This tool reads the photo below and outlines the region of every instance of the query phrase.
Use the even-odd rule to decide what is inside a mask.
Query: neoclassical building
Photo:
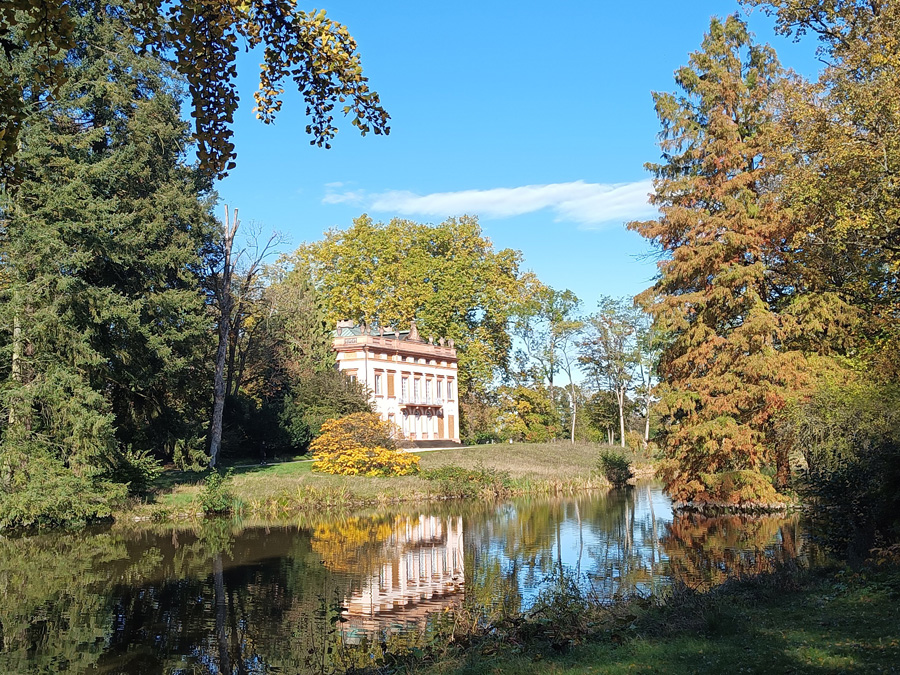
[[[386,420],[396,425],[406,439],[420,446],[459,443],[458,366],[457,354],[452,340],[421,339],[414,321],[409,330],[372,329],[349,322],[338,322],[333,344],[336,353],[338,368],[364,384],[372,394],[376,411]]]

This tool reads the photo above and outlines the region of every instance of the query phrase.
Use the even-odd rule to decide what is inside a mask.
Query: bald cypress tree
[[[764,464],[776,461],[781,482],[788,478],[787,456],[774,447],[770,423],[788,395],[802,380],[805,356],[791,347],[799,325],[788,309],[791,297],[788,274],[792,222],[779,207],[776,189],[779,169],[768,153],[773,126],[772,97],[783,75],[773,49],[754,43],[744,22],[732,15],[724,20],[713,19],[700,51],[691,54],[689,64],[675,72],[680,92],[653,95],[661,125],[662,163],[647,165],[655,177],[652,201],[662,212],[657,220],[632,223],[628,226],[653,242],[662,253],[657,282],[638,299],[652,314],[665,340],[660,367],[660,408],[665,420],[662,437],[669,457],[674,461],[669,485],[676,498],[687,500],[721,499],[714,474],[744,470],[755,472]]]

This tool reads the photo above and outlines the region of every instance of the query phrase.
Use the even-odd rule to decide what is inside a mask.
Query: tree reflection
[[[671,576],[693,587],[704,589],[723,582],[729,577],[767,572],[777,563],[797,558],[800,530],[799,517],[762,516],[758,517],[733,515],[710,517],[692,513],[681,513],[674,516],[662,541],[668,560],[668,571]]]
[[[248,674],[316,672],[333,664],[345,643],[362,643],[382,630],[398,630],[461,598],[464,581],[465,601],[493,616],[527,611],[540,589],[569,569],[602,596],[652,592],[676,577],[698,587],[718,583],[731,574],[764,571],[775,561],[806,554],[804,540],[796,518],[705,518],[694,515],[672,515],[670,504],[656,487],[644,487],[572,497],[529,498],[503,503],[452,504],[340,518],[311,517],[294,524],[244,524],[224,520],[204,521],[191,527],[122,528],[0,539],[0,673],[96,672]],[[341,606],[351,608],[344,623],[334,622]]]

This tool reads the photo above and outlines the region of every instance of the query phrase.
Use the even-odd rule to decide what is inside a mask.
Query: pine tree
[[[177,440],[198,435],[206,403],[211,323],[199,285],[203,256],[211,250],[213,227],[207,195],[210,185],[183,161],[190,134],[179,116],[177,81],[160,59],[138,48],[126,7],[86,2],[72,8],[77,40],[68,57],[70,76],[56,100],[44,100],[38,91],[26,93],[29,116],[20,151],[21,185],[4,203],[5,235],[0,256],[9,285],[2,290],[0,324],[9,342],[4,359],[9,363],[2,399],[7,424],[2,437],[3,510],[10,514],[23,503],[20,515],[6,517],[7,525],[84,518],[109,513],[110,498],[122,495],[114,481],[126,479],[121,470],[142,451],[171,455]],[[26,81],[33,76],[38,57],[26,49],[11,64],[14,74]],[[74,491],[63,500],[55,489]],[[43,484],[42,494],[28,492]],[[81,500],[83,508],[67,510]]]
[[[661,209],[660,219],[628,225],[655,243],[663,254],[656,283],[638,299],[652,314],[665,339],[660,366],[660,410],[666,420],[662,438],[675,467],[669,486],[676,498],[702,500],[708,487],[703,475],[740,470],[758,470],[763,464],[776,460],[781,481],[787,480],[787,457],[772,448],[771,420],[791,390],[800,384],[804,355],[789,346],[797,331],[796,321],[783,310],[786,284],[777,276],[789,246],[792,223],[779,208],[773,188],[778,173],[766,155],[773,125],[771,98],[782,76],[774,50],[754,43],[744,22],[732,15],[724,20],[713,19],[700,51],[691,54],[689,65],[675,72],[681,94],[654,94],[656,109],[661,122],[662,163],[647,166],[655,175],[653,203]]]

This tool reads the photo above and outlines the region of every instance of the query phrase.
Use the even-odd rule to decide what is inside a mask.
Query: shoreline
[[[398,504],[429,503],[471,499],[493,499],[534,495],[568,494],[609,489],[611,484],[596,470],[597,459],[603,445],[582,443],[556,444],[500,444],[460,447],[426,452],[421,455],[421,473],[413,476],[381,477],[341,476],[311,472],[311,461],[303,460],[263,465],[243,465],[232,467],[234,474],[228,485],[235,515],[279,518],[306,511],[351,511]],[[116,521],[188,521],[205,517],[199,502],[205,473],[189,473],[170,471],[161,476],[150,498],[144,504],[135,499],[117,516]],[[649,463],[648,459],[640,458],[641,467]]]

